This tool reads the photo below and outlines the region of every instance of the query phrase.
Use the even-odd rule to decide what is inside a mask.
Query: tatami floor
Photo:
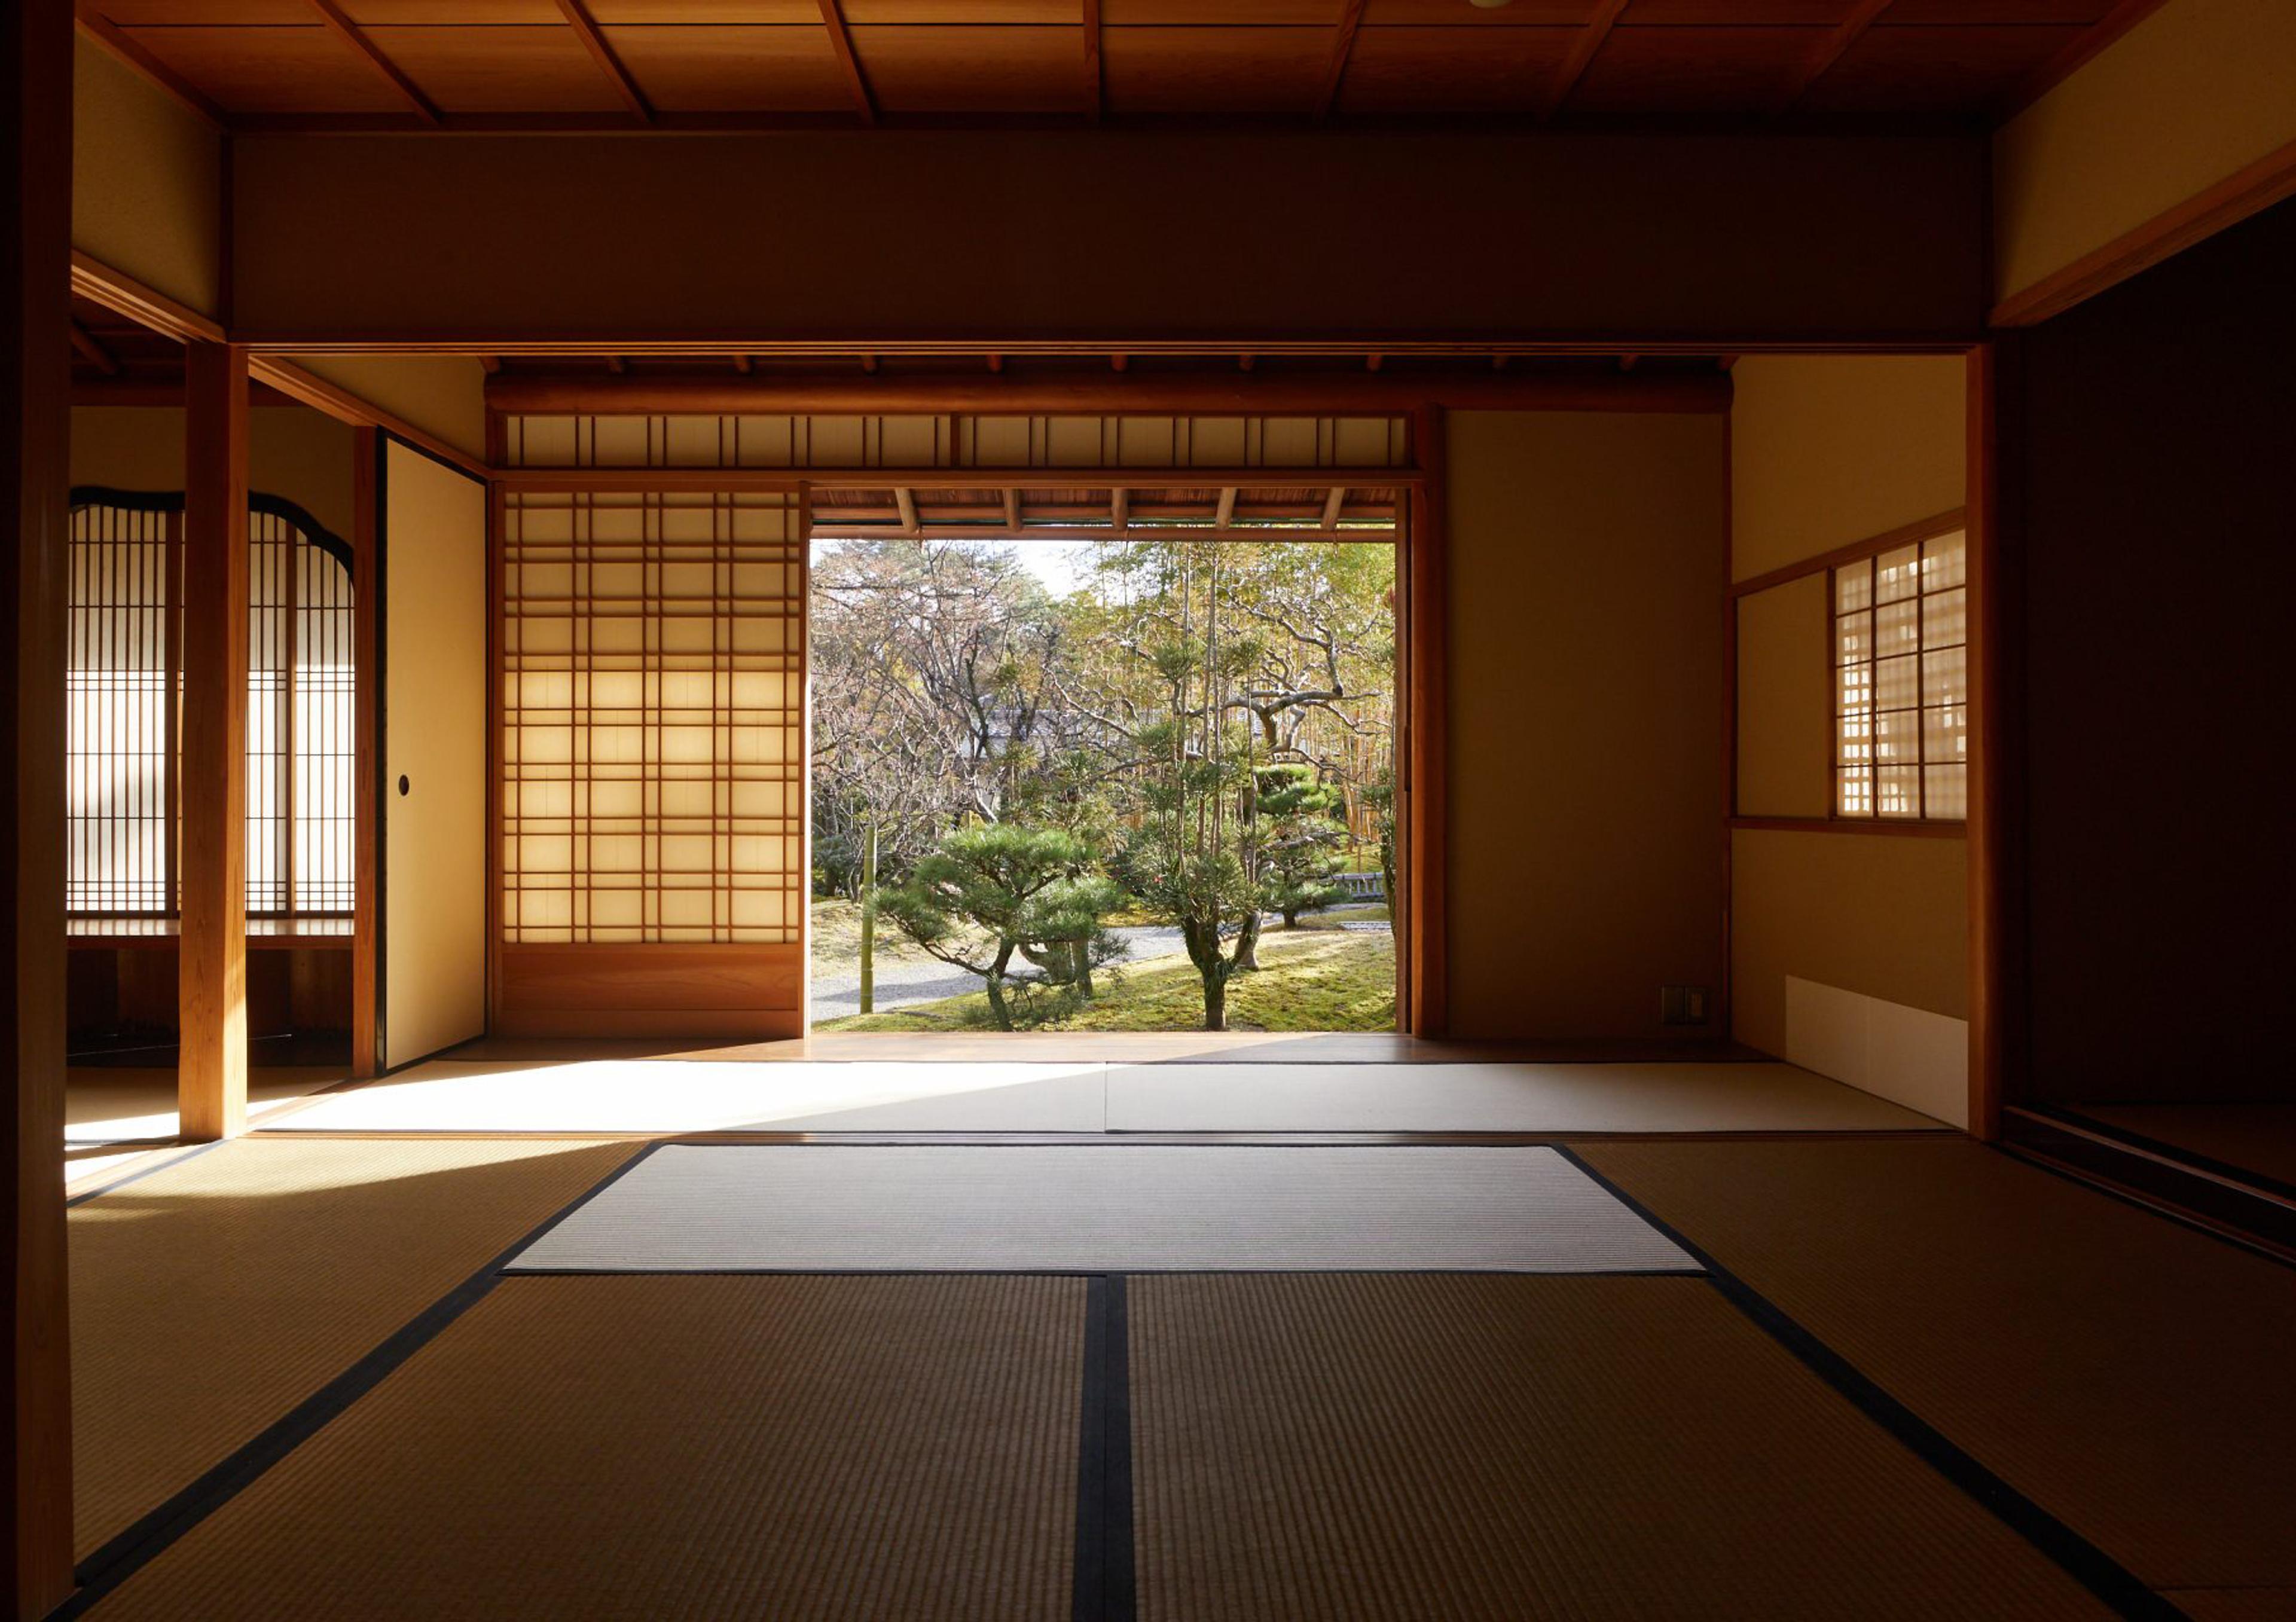
[[[2296,1617],[2286,1461],[2296,1454],[2296,1288],[2280,1266],[1942,1131],[1748,1128],[1768,1110],[1841,1105],[1786,1067],[1364,1062],[1324,1070],[1351,1122],[1383,1086],[1430,1085],[1449,1110],[1535,1108],[1613,1123],[1583,1129],[1243,1125],[1315,1112],[1287,1069],[1220,1053],[1168,1094],[1102,1057],[1005,1088],[1081,1087],[1108,1110],[1202,1107],[1262,1084],[1272,1096],[1206,1130],[885,1129],[997,1087],[974,1076],[942,1094],[857,1064],[746,1065],[800,1091],[782,1107],[728,1098],[726,1059],[491,1057],[278,1108],[249,1139],[150,1156],[79,1193],[70,1215],[82,1612],[102,1618],[1394,1618]],[[701,1125],[547,1131],[621,1089],[659,1090]],[[872,1112],[859,1130],[794,1131],[796,1122]],[[353,1118],[362,1098],[436,1112]],[[1691,1124],[1635,1132],[1672,1108]]]

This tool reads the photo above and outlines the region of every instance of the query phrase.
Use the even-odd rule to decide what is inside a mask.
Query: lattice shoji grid
[[[160,916],[173,913],[173,773],[177,668],[173,585],[180,568],[179,517],[161,511],[92,504],[73,510],[70,526],[67,696],[67,911],[81,915]]]
[[[168,919],[176,913],[175,758],[181,693],[180,623],[181,519],[179,511],[89,503],[72,511],[67,736],[69,763],[67,911],[78,918]],[[247,734],[246,910],[256,919],[346,918],[352,910],[356,875],[353,840],[354,706],[353,610],[348,566],[283,515],[257,511],[250,514],[250,664]]]
[[[798,496],[790,493],[626,495],[509,493],[504,498],[501,561],[501,925],[505,943],[797,943],[803,904],[804,561]]]
[[[1835,811],[1840,817],[1959,821],[1967,815],[1966,537],[1955,533],[1898,547],[1832,571],[1837,732]]]

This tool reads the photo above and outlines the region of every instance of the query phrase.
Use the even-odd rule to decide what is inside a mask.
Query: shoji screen
[[[499,1028],[510,1032],[762,1036],[800,1032],[804,903],[804,561],[799,496],[793,492],[553,493],[511,490],[503,496],[499,562]]]
[[[486,1029],[486,844],[487,536],[485,485],[390,440],[383,467],[382,622],[384,644],[383,857],[384,1056],[386,1065],[398,1065],[480,1034]]]

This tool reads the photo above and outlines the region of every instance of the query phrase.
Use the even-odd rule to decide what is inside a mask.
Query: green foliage
[[[1261,821],[1261,881],[1264,905],[1282,914],[1287,930],[1298,924],[1300,913],[1324,908],[1344,897],[1344,889],[1331,880],[1341,870],[1348,832],[1337,815],[1345,808],[1340,788],[1319,782],[1312,766],[1290,763],[1259,768],[1256,814]]]
[[[1112,884],[1078,876],[1090,861],[1089,848],[1068,832],[1011,823],[985,823],[955,829],[943,835],[937,848],[919,860],[907,881],[881,889],[878,910],[928,954],[980,975],[998,1028],[1012,1028],[1004,985],[1015,952],[1055,954],[1073,977],[1087,980],[1095,949],[1103,962],[1116,948],[1101,927],[1095,905],[1119,899]]]
[[[1306,930],[1267,939],[1261,971],[1237,979],[1230,993],[1231,1025],[1236,1029],[1279,1031],[1382,1030],[1394,1028],[1395,961],[1392,938],[1383,934]],[[1017,987],[1012,1004],[1016,1024],[1040,1029],[1074,1031],[1168,1031],[1187,1028],[1201,1009],[1201,979],[1193,963],[1177,954],[1111,971],[1097,998],[1086,1002],[1071,987]],[[931,1032],[991,1028],[994,1018],[982,993],[822,1023],[817,1029]]]

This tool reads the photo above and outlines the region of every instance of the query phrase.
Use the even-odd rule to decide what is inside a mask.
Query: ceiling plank
[[[559,11],[631,111],[643,123],[652,124],[655,112],[628,70],[614,52],[580,0],[556,0]]]
[[[313,6],[329,29],[380,72],[425,123],[435,126],[442,122],[440,111],[414,83],[332,0],[310,0]]]
[[[1612,30],[1628,0],[1602,0],[1596,11],[1584,25],[1539,107],[1536,115],[1542,122],[1561,112]]]
[[[2120,0],[2118,4],[2037,70],[2007,102],[2000,114],[2002,123],[2026,109],[2163,6],[2165,0]]]
[[[96,45],[155,85],[171,98],[219,130],[229,121],[221,107],[84,2],[76,6],[76,21],[80,31]]]
[[[1779,106],[1780,112],[1792,110],[1825,74],[1829,72],[1891,4],[1893,0],[1860,0],[1853,12],[1832,30],[1808,60],[1797,81],[1789,89]]]
[[[838,0],[817,0],[834,53],[848,82],[857,112],[864,123],[873,125],[878,121],[878,107],[857,54]]]
[[[1334,111],[1365,9],[1365,0],[1343,0],[1334,35],[1333,48],[1319,106],[1318,119],[1328,119]]]
[[[77,352],[109,377],[121,376],[123,368],[115,356],[77,320],[69,324],[72,346]]]
[[[1081,23],[1086,103],[1091,119],[1096,123],[1103,118],[1105,104],[1104,77],[1102,56],[1103,37],[1102,0],[1083,0]]]

